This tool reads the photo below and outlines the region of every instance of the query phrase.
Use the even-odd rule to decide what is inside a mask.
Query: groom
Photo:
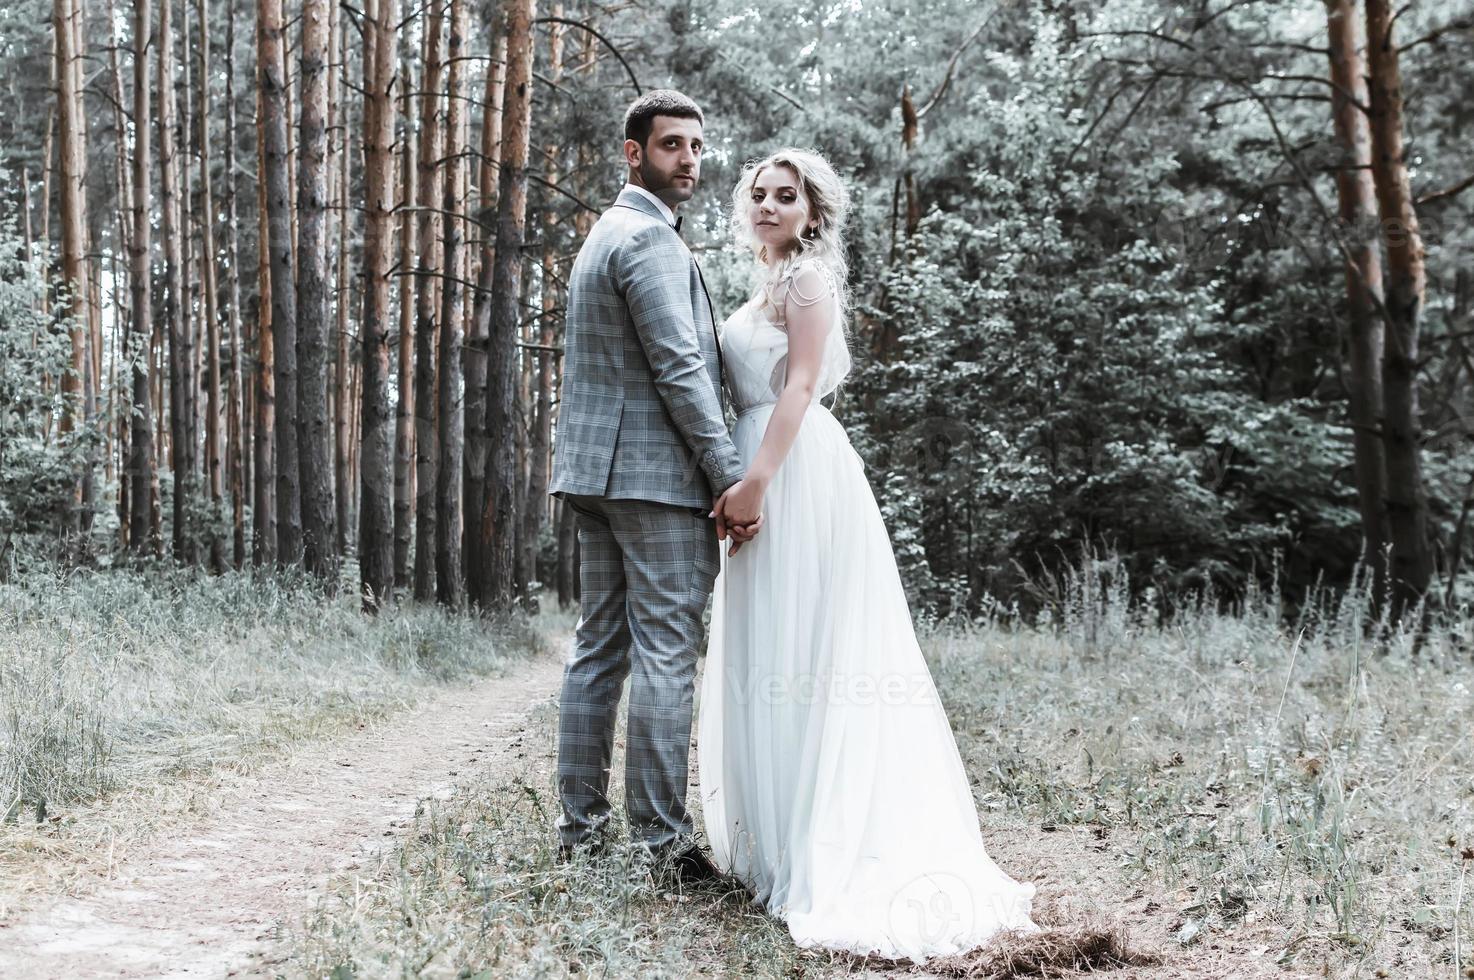
[[[627,110],[624,129],[628,184],[592,229],[574,264],[569,281],[562,391],[550,490],[576,511],[581,555],[581,614],[561,693],[558,765],[560,857],[567,859],[579,843],[601,846],[611,808],[607,793],[616,716],[626,676],[631,678],[625,781],[626,810],[634,833],[658,858],[658,865],[688,885],[719,875],[691,838],[692,820],[685,806],[696,658],[702,615],[719,569],[718,541],[730,533],[738,547],[761,528],[758,513],[732,512],[713,522],[717,499],[740,483],[745,469],[725,425],[720,355],[711,305],[694,258],[681,239],[674,209],[693,197],[700,175],[704,117],[694,102],[675,91],[657,90],[638,98]]]

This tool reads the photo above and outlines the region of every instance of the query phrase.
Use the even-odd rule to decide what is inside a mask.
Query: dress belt
[[[776,401],[760,403],[738,410],[736,414],[736,418],[741,418],[747,415],[752,414],[760,410],[774,408],[778,403]],[[812,410],[816,408],[829,412],[831,410],[820,401],[816,399],[809,404],[808,410]]]

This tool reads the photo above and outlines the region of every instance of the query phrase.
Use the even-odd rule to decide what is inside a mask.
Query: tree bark
[[[259,0],[260,42],[258,70],[262,96],[264,139],[262,150],[268,224],[267,248],[271,272],[271,323],[274,354],[277,561],[283,564],[296,564],[303,560],[303,542],[299,429],[296,294],[294,283],[291,201],[288,162],[288,114],[286,98],[282,0]]]
[[[466,568],[468,596],[473,603],[483,603],[485,594],[480,546],[489,440],[486,425],[486,389],[493,276],[495,268],[495,233],[499,196],[499,170],[507,41],[502,8],[499,3],[488,4],[490,14],[487,33],[493,40],[492,62],[488,65],[484,95],[480,176],[481,199],[477,223],[480,262],[465,355],[466,443],[464,460]]]
[[[391,89],[396,70],[395,43],[399,15],[397,0],[377,0],[364,20],[366,49],[372,68],[365,106],[365,284],[361,330],[363,385],[360,420],[361,488],[360,517],[360,560],[362,596],[365,610],[376,610],[391,597],[393,581],[393,483],[392,460],[394,424],[389,395],[389,281],[392,255],[395,102]]]
[[[180,198],[176,101],[174,83],[172,12],[173,0],[164,0],[160,7],[159,36],[158,124],[161,179],[162,232],[165,256],[165,284],[162,317],[169,344],[170,457],[174,479],[173,504],[173,545],[176,560],[191,564],[196,560],[192,523],[194,488],[194,414],[191,383],[193,358],[192,339],[185,322],[183,306],[186,301],[183,234]]]
[[[416,251],[416,217],[412,209],[416,196],[417,163],[414,134],[414,98],[406,93],[404,100],[404,122],[400,166],[401,189],[400,202],[404,209],[400,224],[398,379],[395,444],[394,563],[396,587],[406,588],[412,585],[410,565],[414,530],[415,470],[415,279],[402,273],[414,266]],[[407,79],[412,77],[407,57],[400,73]]]
[[[1398,50],[1392,38],[1392,9],[1387,0],[1366,0],[1372,168],[1387,259],[1385,296],[1388,336],[1383,362],[1384,427],[1388,526],[1392,543],[1392,614],[1399,619],[1423,598],[1431,578],[1432,564],[1427,534],[1427,506],[1421,467],[1421,429],[1416,386],[1419,338],[1426,284],[1424,251],[1404,153],[1403,101]]]
[[[85,113],[82,101],[80,0],[54,0],[53,13],[58,99],[61,239],[62,243],[62,276],[68,290],[68,331],[71,345],[70,368],[60,381],[64,399],[58,433],[64,435],[82,428],[79,421],[85,418],[91,366],[89,352],[92,289],[86,223],[86,174]],[[90,476],[90,460],[76,473],[72,495],[72,507],[64,522],[68,535],[76,535],[85,525],[82,514]]]
[[[115,0],[107,0],[104,14],[108,28],[108,59],[113,108],[115,179],[118,195],[118,207],[111,212],[114,247],[108,250],[115,312],[112,322],[112,356],[108,362],[107,405],[103,415],[110,435],[104,478],[105,486],[114,479],[115,451],[118,490],[119,546],[128,548],[129,512],[129,481],[126,475],[128,444],[131,427],[119,376],[119,360],[123,361],[122,371],[127,371],[127,348],[133,329],[131,305],[117,300],[121,293],[132,294],[126,269],[120,266],[120,254],[126,257],[127,269],[131,269],[131,233],[134,214],[127,135],[128,94],[124,92],[121,73],[121,43]],[[102,276],[93,276],[94,287],[99,290]],[[92,308],[100,312],[102,305],[99,295]],[[103,350],[99,343],[93,353],[100,356]],[[100,363],[96,370],[101,378]],[[127,382],[131,390],[131,376]]]
[[[465,0],[449,0],[450,20],[447,54],[449,65],[446,130],[443,157],[449,169],[441,204],[444,234],[442,266],[448,275],[442,283],[438,359],[437,439],[439,446],[436,487],[437,522],[436,535],[436,600],[443,605],[457,609],[465,599],[461,548],[463,459],[462,338],[463,220],[457,212],[466,197],[468,128],[466,123],[463,49],[468,24]]]
[[[1371,574],[1374,601],[1380,601],[1385,585],[1385,466],[1382,439],[1382,392],[1383,326],[1380,309],[1382,302],[1382,270],[1377,237],[1377,207],[1372,172],[1369,122],[1361,108],[1368,100],[1361,49],[1361,31],[1353,0],[1327,0],[1329,54],[1335,136],[1343,155],[1336,176],[1340,219],[1345,230],[1350,259],[1345,270],[1349,317],[1350,414],[1353,427],[1354,472],[1363,532],[1362,561]]]
[[[153,490],[155,479],[155,451],[153,434],[149,339],[152,332],[152,289],[150,201],[150,139],[151,103],[148,79],[148,47],[150,42],[151,0],[135,0],[133,36],[134,65],[132,99],[135,140],[131,164],[133,224],[130,246],[131,327],[128,348],[131,382],[131,425],[127,471],[129,483],[129,549],[136,555],[158,555],[161,548],[161,517]]]
[[[352,467],[353,447],[352,436],[356,405],[352,385],[356,352],[353,348],[348,316],[352,295],[348,243],[353,214],[348,207],[350,176],[349,165],[348,110],[334,98],[330,102],[341,114],[338,129],[340,139],[337,182],[338,226],[338,250],[335,298],[337,355],[335,360],[334,391],[335,484],[336,488],[338,550],[340,555],[347,555],[349,548],[348,536],[355,527],[353,515],[356,493]],[[338,60],[339,73],[335,87],[340,90],[348,85],[347,56]],[[335,36],[339,47],[346,53],[344,27],[340,16]]]
[[[444,10],[441,0],[432,0],[425,28],[420,110],[417,193],[419,258],[417,263],[414,386],[416,477],[414,579],[414,599],[428,602],[434,595],[436,529],[438,518],[435,505],[439,452],[435,414],[437,406],[437,275],[441,270],[441,219],[438,213],[442,198],[440,170],[436,163],[441,142],[439,135],[439,95],[442,64],[440,50]]]
[[[557,512],[558,565],[557,578],[560,607],[568,608],[576,604],[579,598],[578,542],[575,511],[560,502]],[[588,175],[591,162],[591,151],[582,141],[577,149],[575,171],[578,176],[575,185],[579,197],[586,200],[590,197]],[[587,76],[593,72],[597,63],[593,36],[584,31],[577,71]],[[574,229],[577,240],[583,242],[592,229],[595,215],[586,209],[579,207],[574,219]],[[557,372],[561,376],[562,361],[560,357],[556,364]]]
[[[542,273],[541,282],[542,316],[538,319],[535,394],[535,410],[528,446],[528,478],[523,533],[523,566],[531,578],[540,579],[537,567],[538,542],[547,516],[553,393],[553,346],[556,339],[556,310],[558,305],[557,272],[557,214],[548,195],[542,214]],[[547,77],[555,85],[561,81],[563,70],[563,25],[554,23],[549,26],[550,55],[547,68]],[[543,149],[545,179],[556,186],[561,172],[558,163],[559,143],[550,139]],[[551,17],[563,17],[563,4],[553,4]]]
[[[298,346],[298,429],[304,562],[308,570],[333,590],[338,576],[338,554],[335,525],[334,446],[329,401],[329,358],[330,318],[328,271],[329,248],[325,225],[327,205],[327,108],[329,29],[329,0],[304,0],[301,16],[300,82],[301,86],[297,202],[299,216],[297,282]]]
[[[227,20],[225,62],[226,105],[225,122],[226,223],[228,275],[228,309],[229,383],[226,435],[226,469],[231,499],[233,564],[239,570],[246,560],[245,511],[245,442],[242,364],[243,350],[240,279],[241,275],[238,223],[238,182],[236,172],[237,118],[235,100],[235,17],[234,0],[226,0]]]
[[[254,441],[254,527],[253,562],[259,566],[277,562],[276,460],[275,455],[275,350],[272,317],[274,287],[269,246],[270,221],[266,187],[266,92],[260,81],[262,63],[258,55],[257,119],[258,176],[257,183],[258,237],[258,288],[256,330],[257,355]],[[257,53],[264,45],[261,17],[257,18]],[[291,288],[289,281],[280,288]]]
[[[209,81],[211,74],[209,57],[208,0],[199,0],[198,10],[200,27],[199,57],[199,148],[200,226],[203,252],[201,262],[206,354],[205,364],[207,403],[204,415],[206,473],[212,510],[217,513],[224,507],[224,456],[221,443],[221,428],[224,417],[221,394],[221,335],[218,304],[217,258],[214,231],[215,209],[210,161],[210,121]],[[213,518],[209,523],[209,556],[211,568],[218,573],[225,569],[224,542],[216,530],[218,524]]]
[[[497,609],[509,607],[515,598],[516,539],[519,526],[516,505],[520,475],[517,471],[515,427],[521,424],[517,409],[519,319],[531,118],[532,0],[507,0],[508,46],[495,263],[488,363],[488,424],[490,444],[487,460],[486,493],[482,522],[480,547],[483,563],[483,605]]]

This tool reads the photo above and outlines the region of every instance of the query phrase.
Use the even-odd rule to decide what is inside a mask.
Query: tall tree
[[[266,190],[268,238],[263,244],[269,255],[271,278],[271,324],[274,356],[277,561],[290,565],[302,560],[303,541],[300,476],[296,297],[293,275],[293,243],[288,152],[288,116],[281,0],[258,0],[259,36],[258,69],[262,98],[264,141],[261,154],[262,179]]]
[[[338,247],[335,298],[337,355],[334,366],[334,454],[337,516],[338,553],[347,554],[349,533],[353,531],[352,510],[357,490],[353,478],[353,421],[357,404],[353,393],[354,353],[348,318],[352,284],[348,270],[348,242],[353,213],[349,208],[349,166],[348,107],[330,95],[330,109],[341,116],[335,129],[339,139],[336,190],[338,222]],[[335,14],[339,22],[334,32],[335,42],[345,55],[336,59],[335,91],[347,86],[348,70],[344,30],[340,15]]]
[[[192,564],[196,559],[191,525],[194,491],[194,408],[192,384],[193,346],[183,309],[187,297],[178,154],[177,107],[174,84],[172,9],[174,0],[162,0],[159,19],[158,128],[160,164],[160,200],[165,261],[164,306],[161,317],[168,340],[169,368],[170,455],[174,479],[173,498],[173,547],[176,560]]]
[[[394,543],[395,586],[408,587],[412,582],[410,565],[414,528],[415,426],[415,279],[403,273],[414,266],[416,251],[416,215],[414,211],[417,172],[414,133],[415,99],[406,85],[403,102],[404,121],[400,166],[400,206],[403,214],[400,222],[398,371],[395,446]],[[404,78],[413,77],[407,55],[401,70]]]
[[[391,597],[393,581],[393,412],[389,396],[389,280],[392,262],[395,103],[391,86],[396,75],[395,42],[399,16],[397,0],[375,0],[365,12],[365,48],[370,67],[365,106],[365,197],[364,296],[361,335],[363,375],[360,421],[361,486],[359,552],[362,597],[365,609],[376,610]]]
[[[210,108],[210,43],[208,0],[198,0],[200,32],[198,55],[199,85],[199,103],[197,107],[199,151],[200,228],[202,243],[201,266],[206,356],[205,361],[207,403],[204,415],[206,472],[211,505],[216,511],[224,504],[224,455],[222,448],[222,425],[224,421],[221,381],[221,334],[218,306],[217,254],[214,231],[215,209],[211,169]],[[210,521],[209,556],[211,567],[218,572],[225,569],[224,542],[216,531],[216,521]]]
[[[253,562],[258,566],[276,562],[278,557],[275,437],[276,420],[275,401],[275,350],[272,317],[274,287],[269,246],[271,220],[267,202],[266,159],[266,90],[260,82],[264,64],[259,54],[265,45],[264,26],[258,7],[257,30],[257,127],[258,171],[257,180],[258,252],[256,321],[255,418],[253,427],[254,483]],[[289,281],[279,288],[291,288]]]
[[[334,449],[328,390],[330,315],[328,288],[328,243],[324,220],[327,207],[327,119],[329,24],[329,0],[304,0],[301,17],[300,78],[301,82],[298,181],[299,228],[297,282],[299,397],[297,403],[305,567],[329,585],[336,584],[338,555],[336,538],[333,455]]]
[[[438,457],[436,488],[437,521],[436,536],[436,598],[441,604],[457,608],[465,598],[461,548],[463,459],[462,344],[463,219],[457,213],[466,195],[468,165],[464,156],[468,141],[465,105],[465,60],[462,56],[468,23],[465,0],[449,0],[448,75],[447,110],[443,159],[448,169],[441,205],[444,234],[442,264],[445,274],[441,290],[437,424]]]
[[[438,516],[435,505],[439,452],[435,415],[437,403],[437,289],[441,271],[441,222],[442,174],[437,162],[440,145],[441,38],[443,31],[444,8],[442,0],[431,0],[423,36],[417,191],[417,243],[414,389],[416,476],[414,580],[414,598],[426,602],[434,596],[435,547]]]
[[[128,474],[129,486],[129,548],[136,554],[157,554],[161,545],[161,518],[153,489],[156,478],[152,418],[149,339],[152,331],[152,288],[150,200],[150,132],[151,106],[148,66],[151,20],[151,0],[135,0],[133,28],[134,66],[132,92],[134,147],[131,163],[133,226],[130,242],[130,272],[131,302],[130,335],[127,353],[131,380],[131,401]]]
[[[515,427],[521,424],[516,401],[521,288],[531,122],[532,0],[507,0],[507,74],[504,93],[503,132],[491,326],[489,339],[487,413],[489,451],[487,456],[486,487],[479,548],[483,565],[483,605],[494,608],[509,607],[515,596],[516,539],[519,527],[516,504],[521,478],[516,465]]]
[[[53,13],[60,136],[62,275],[69,291],[69,330],[72,362],[60,385],[65,398],[59,432],[63,434],[79,429],[78,417],[85,414],[91,366],[89,356],[91,284],[91,272],[86,223],[86,120],[82,97],[81,0],[54,0]],[[73,508],[65,523],[73,534],[83,527],[82,509],[87,502],[90,473],[85,470],[76,475],[73,492]]]
[[[124,92],[121,69],[123,45],[120,36],[121,21],[114,0],[107,0],[104,10],[105,22],[108,28],[108,60],[114,134],[114,173],[118,207],[111,211],[112,247],[107,250],[112,283],[111,296],[116,314],[112,319],[112,357],[108,358],[106,390],[107,406],[104,412],[105,425],[112,435],[106,456],[105,485],[112,485],[115,450],[119,469],[117,513],[120,521],[119,543],[127,548],[129,481],[126,476],[128,441],[131,430],[125,407],[120,417],[119,409],[128,404],[118,377],[120,359],[124,361],[122,370],[126,372],[127,345],[132,334],[131,305],[122,299],[125,292],[131,298],[126,269],[120,266],[120,256],[126,256],[127,268],[131,268],[131,226],[134,218],[127,132],[128,95]],[[95,371],[102,378],[101,364],[95,361],[103,353],[100,342],[94,349]],[[102,304],[100,295],[93,305],[100,312]],[[94,285],[100,288],[101,276],[93,276]]]
[[[226,434],[226,467],[232,505],[233,563],[236,568],[242,567],[246,559],[245,515],[246,485],[246,439],[243,384],[243,320],[241,308],[241,276],[238,218],[238,176],[236,171],[237,119],[235,80],[235,0],[226,0],[225,97],[226,250],[228,270],[228,302],[229,386]]]
[[[553,358],[558,306],[557,273],[557,212],[549,203],[543,207],[541,284],[542,314],[538,319],[536,358],[535,409],[528,447],[528,481],[525,495],[524,525],[521,536],[523,551],[521,565],[530,577],[536,578],[537,545],[548,511],[546,495],[549,479],[553,391]],[[559,2],[553,5],[550,13],[548,79],[554,85],[561,83],[563,68],[563,25],[557,21],[563,17],[563,4]],[[550,139],[543,147],[545,180],[557,185],[561,172],[559,165],[560,141]]]
[[[1393,39],[1393,12],[1387,0],[1366,0],[1366,31],[1368,43],[1371,163],[1386,254],[1385,305],[1389,334],[1383,361],[1384,425],[1387,515],[1392,547],[1392,591],[1395,616],[1400,616],[1425,595],[1433,571],[1427,532],[1427,507],[1421,464],[1421,429],[1417,392],[1419,341],[1426,286],[1425,255],[1404,152],[1404,107],[1398,49]]]
[[[1332,113],[1336,139],[1343,155],[1336,177],[1340,219],[1347,235],[1346,285],[1349,317],[1349,398],[1353,435],[1354,470],[1363,535],[1363,562],[1372,573],[1374,597],[1382,597],[1385,572],[1383,545],[1386,541],[1384,456],[1381,428],[1382,415],[1383,303],[1375,189],[1371,169],[1370,128],[1364,108],[1368,100],[1359,24],[1353,0],[1327,0]]]
[[[472,602],[480,602],[485,592],[482,583],[484,564],[480,559],[481,523],[483,514],[487,458],[489,443],[486,428],[486,390],[493,277],[495,270],[495,242],[499,195],[499,172],[507,42],[501,3],[490,3],[487,34],[493,39],[492,59],[488,67],[482,104],[483,113],[479,182],[481,197],[477,221],[480,263],[465,356],[465,415],[464,500],[467,589]]]

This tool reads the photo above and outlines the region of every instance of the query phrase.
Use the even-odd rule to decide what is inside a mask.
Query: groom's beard
[[[676,184],[673,179],[685,171],[665,172],[657,168],[647,157],[641,159],[639,171],[643,186],[669,206],[673,206],[691,200],[700,178],[693,172],[689,174],[693,179],[689,185]]]

